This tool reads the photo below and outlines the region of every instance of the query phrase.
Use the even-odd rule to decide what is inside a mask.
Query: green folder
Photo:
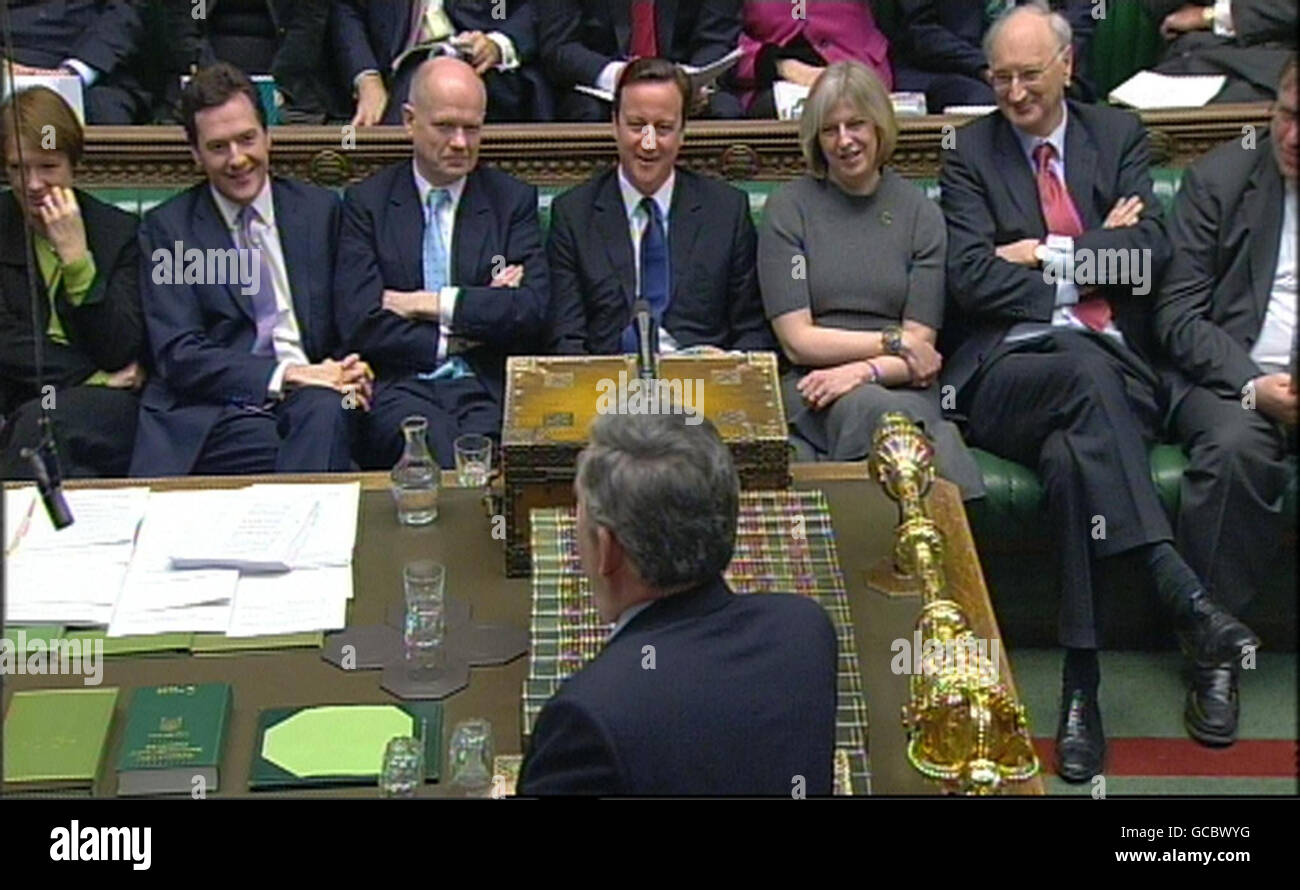
[[[4,723],[4,783],[6,792],[59,792],[91,794],[100,772],[119,692],[117,687],[17,691],[12,696]]]
[[[66,639],[88,641],[103,640],[103,651],[105,656],[132,655],[139,654],[189,651],[193,634],[187,633],[179,633],[108,637],[105,629],[92,630],[70,631],[63,635]]]
[[[330,705],[269,709],[259,713],[250,777],[251,790],[300,787],[377,784],[386,745],[395,736],[423,737],[426,781],[437,781],[440,767],[443,712],[440,702],[413,703],[366,705]]]
[[[41,624],[20,626],[12,625],[6,625],[0,637],[0,642],[7,642],[9,649],[17,650],[21,632],[25,651],[31,652],[33,642],[38,640],[43,643],[47,652],[50,647],[50,642],[63,636],[64,629],[62,625]]]
[[[320,648],[323,644],[324,632],[304,632],[295,634],[268,635],[252,637],[229,637],[223,634],[207,633],[194,633],[191,645],[194,654],[202,655],[238,654],[245,651],[272,650],[291,648]]]

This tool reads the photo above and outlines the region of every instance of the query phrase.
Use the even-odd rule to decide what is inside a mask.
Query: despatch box
[[[530,509],[571,505],[577,456],[586,443],[589,427],[599,414],[680,410],[691,416],[697,411],[712,422],[732,450],[742,488],[778,490],[789,487],[789,454],[776,355],[770,352],[661,357],[653,392],[638,381],[635,356],[576,356],[510,357],[508,364],[501,448],[507,535],[506,568],[510,578],[529,575]]]

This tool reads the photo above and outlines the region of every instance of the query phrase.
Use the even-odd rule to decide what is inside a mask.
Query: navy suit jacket
[[[77,58],[105,75],[117,72],[136,51],[143,27],[140,15],[141,0],[14,0],[10,10],[16,62],[39,67],[56,67],[67,58]]]
[[[259,406],[267,402],[267,386],[279,361],[251,353],[257,334],[252,299],[243,293],[239,282],[192,284],[155,282],[167,257],[154,251],[174,252],[176,247],[229,250],[235,246],[206,181],[188,189],[146,214],[140,228],[141,293],[152,359],[151,374],[143,393],[131,475],[186,475],[191,470],[213,425],[227,405]],[[333,300],[333,270],[340,214],[338,197],[330,190],[292,180],[272,177],[275,216],[304,352],[312,363],[340,354]]]
[[[541,56],[548,75],[560,88],[569,89],[575,84],[593,84],[605,65],[612,61],[626,59],[630,53],[631,23],[629,0],[534,0],[538,4],[537,27]],[[656,0],[656,27],[659,55],[674,62],[701,66],[716,61],[738,46],[742,25],[741,0]]]
[[[725,183],[678,167],[669,218],[668,232],[672,286],[669,307],[660,325],[682,346],[711,345],[726,349],[773,350],[776,345],[762,307],[756,276],[756,237],[746,194]],[[550,349],[561,354],[618,354],[622,332],[631,321],[636,289],[636,267],[629,227],[615,166],[560,196],[553,202],[548,243],[554,293],[550,329]]]
[[[804,777],[809,795],[828,795],[832,792],[837,694],[837,640],[824,608],[810,599],[786,594],[734,595],[719,576],[694,589],[658,600],[635,616],[593,661],[567,680],[544,707],[534,729],[517,790],[523,795],[572,794],[730,795],[743,794],[791,795],[796,775]],[[654,669],[645,668],[652,653]]]
[[[539,352],[550,296],[550,281],[540,233],[536,188],[495,169],[480,166],[469,174],[458,205],[451,250],[450,285],[461,287],[452,323],[453,335],[481,344],[461,354],[499,403],[503,401],[505,356]],[[344,313],[341,326],[352,349],[365,355],[381,378],[434,370],[440,330],[436,321],[411,321],[382,308],[382,290],[414,291],[423,289],[422,247],[424,219],[410,159],[393,164],[346,191],[336,273],[340,305]],[[524,280],[519,288],[493,288],[489,286],[500,259],[507,265],[524,265]]]
[[[1029,238],[1045,240],[1047,233],[1032,169],[1012,126],[1000,112],[993,112],[962,127],[954,149],[944,150],[941,174],[941,204],[948,227],[947,282],[948,298],[942,349],[946,357],[942,380],[960,390],[998,346],[1011,326],[1023,321],[1050,323],[1055,307],[1055,284],[1046,281],[1042,270],[1002,260],[994,255],[997,246]],[[1139,118],[1128,111],[1070,101],[1065,138],[1066,185],[1083,220],[1084,234],[1074,239],[1075,250],[1150,250],[1150,294],[1136,297],[1128,287],[1106,286],[1118,327],[1129,346],[1146,359],[1151,360],[1150,321],[1156,284],[1170,256],[1159,200],[1155,197],[1150,173],[1147,133]],[[1138,195],[1145,204],[1138,225],[1107,230],[1101,225],[1119,198]]]

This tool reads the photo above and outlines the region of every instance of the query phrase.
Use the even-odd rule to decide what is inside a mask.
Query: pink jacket
[[[734,73],[742,102],[748,107],[752,102],[758,85],[755,80],[758,55],[764,45],[786,46],[800,35],[829,63],[856,59],[871,68],[883,81],[887,89],[892,89],[892,72],[888,57],[888,40],[875,24],[868,0],[805,0],[806,20],[794,18],[795,4],[789,0],[744,0],[744,25],[739,45],[744,53]]]

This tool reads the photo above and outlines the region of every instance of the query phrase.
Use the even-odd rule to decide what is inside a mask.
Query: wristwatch
[[[1041,266],[1045,266],[1052,258],[1052,250],[1045,244],[1040,242],[1034,249],[1033,255]]]
[[[1210,5],[1203,7],[1203,21],[1212,31],[1216,16],[1215,11],[1215,4],[1211,3]]]
[[[881,332],[882,344],[885,352],[890,355],[899,356],[903,353],[902,338],[902,330],[900,326],[896,325],[888,325]]]

